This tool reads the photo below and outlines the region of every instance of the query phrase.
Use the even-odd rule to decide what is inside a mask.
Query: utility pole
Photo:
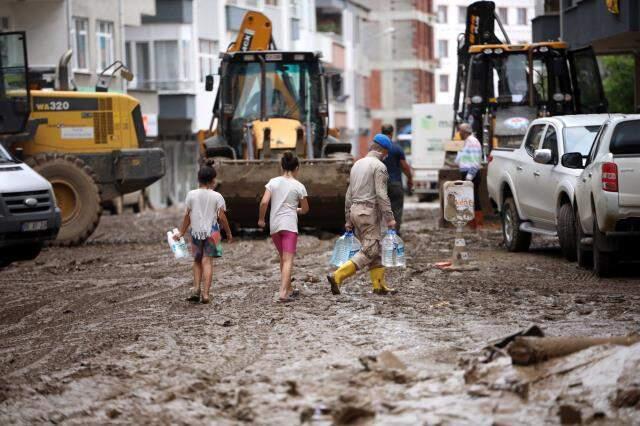
[[[124,11],[124,0],[118,0],[118,17],[120,40],[121,59],[126,65],[128,69],[131,65],[127,63],[126,52],[125,30]],[[127,85],[128,83],[126,79],[122,78],[121,79],[122,93],[127,94]]]

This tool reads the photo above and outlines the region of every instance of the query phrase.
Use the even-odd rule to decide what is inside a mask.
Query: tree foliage
[[[634,103],[635,71],[634,57],[630,55],[608,55],[599,57],[602,68],[602,73],[605,95],[608,101],[609,112],[616,113],[634,113]]]

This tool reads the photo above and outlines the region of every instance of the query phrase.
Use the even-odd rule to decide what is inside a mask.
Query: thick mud
[[[262,424],[336,423],[385,424],[553,424],[572,419],[595,424],[640,424],[640,345],[624,348],[598,347],[536,367],[514,368],[506,357],[487,364],[477,363],[487,342],[535,323],[549,335],[620,336],[640,331],[640,274],[637,263],[621,267],[617,278],[602,280],[562,259],[555,239],[535,239],[531,253],[509,254],[501,246],[501,235],[497,226],[469,235],[467,241],[476,271],[442,272],[431,265],[450,256],[454,235],[451,229],[437,229],[436,205],[409,205],[403,234],[408,252],[408,268],[387,274],[398,295],[373,296],[365,273],[347,283],[338,297],[330,294],[325,278],[334,236],[308,234],[301,236],[294,277],[302,296],[297,302],[284,305],[275,303],[279,276],[277,255],[265,236],[248,235],[225,247],[224,258],[216,262],[212,305],[185,302],[191,281],[190,263],[173,260],[164,241],[166,230],[177,225],[182,212],[172,209],[146,212],[140,215],[104,216],[94,236],[84,247],[47,249],[36,261],[15,264],[0,272],[0,424],[64,423],[69,424],[135,423],[140,424],[236,424],[242,422]]]

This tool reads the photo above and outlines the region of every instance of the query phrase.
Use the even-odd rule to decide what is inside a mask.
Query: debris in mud
[[[119,417],[122,413],[121,411],[115,408],[110,408],[112,409],[107,410],[106,415],[111,419],[115,419]]]
[[[287,380],[286,379],[285,384],[287,387],[287,394],[291,396],[299,396],[301,395],[298,389],[298,386],[296,381],[292,380]]]
[[[640,383],[634,387],[629,389],[619,389],[615,398],[613,402],[613,405],[619,408],[626,407],[633,407],[640,408]]]
[[[561,424],[565,425],[566,424],[582,424],[582,415],[579,409],[571,405],[566,404],[560,406],[558,411],[558,415],[560,419]]]
[[[592,346],[607,344],[629,346],[640,341],[640,336],[611,337],[605,338],[579,337],[530,337],[518,336],[509,346],[507,350],[514,364],[521,365],[528,365],[548,360],[553,358],[565,356],[582,350]]]
[[[365,399],[361,399],[357,394],[342,394],[336,404],[331,411],[334,422],[337,425],[345,425],[354,424],[364,420],[375,416],[375,413],[372,408],[370,400]]]

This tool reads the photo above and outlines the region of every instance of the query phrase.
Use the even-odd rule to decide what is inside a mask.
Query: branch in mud
[[[629,336],[607,337],[602,338],[584,337],[531,337],[519,336],[508,346],[507,351],[512,360],[512,363],[516,365],[529,365],[545,361],[553,358],[565,356],[593,346],[607,344],[629,346],[640,341],[640,336],[636,335]]]

